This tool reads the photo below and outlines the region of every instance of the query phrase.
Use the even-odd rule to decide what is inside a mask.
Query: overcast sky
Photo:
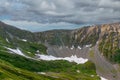
[[[106,23],[120,22],[120,0],[0,0],[0,20],[4,22],[18,27],[22,29],[27,29],[33,31],[42,31],[52,29],[71,29],[78,28],[85,25],[99,24]]]

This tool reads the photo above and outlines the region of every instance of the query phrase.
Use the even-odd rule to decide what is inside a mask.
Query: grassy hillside
[[[21,51],[25,53],[25,55],[33,57],[37,50],[41,51],[40,52],[40,54],[46,54],[46,49],[47,49],[44,45],[40,44],[35,43],[37,42],[23,41],[15,38],[14,42],[13,42],[8,39],[9,41],[1,37],[0,38],[0,72],[0,79],[7,80],[12,80],[10,79],[17,80],[15,79],[20,80],[67,80],[65,79],[72,80],[78,79],[87,80],[99,80],[101,79],[97,76],[95,67],[93,63],[89,62],[88,62],[84,64],[79,64],[79,65],[75,63],[71,63],[67,61],[59,60],[61,61],[46,61],[40,60],[40,61],[24,58],[26,57],[19,56],[19,55],[8,52],[8,50],[4,47],[9,47],[15,49],[17,47],[19,47]],[[27,53],[27,52],[31,52],[31,55]],[[39,73],[43,72],[46,74],[41,74]]]
[[[120,63],[120,28],[119,23],[112,24],[98,25],[94,26],[90,26],[75,30],[55,30],[37,33],[33,33],[28,31],[22,30],[19,29],[14,27],[0,22],[0,59],[2,63],[0,68],[1,72],[0,73],[0,77],[1,79],[7,77],[7,79],[12,78],[10,79],[14,78],[13,76],[17,77],[15,78],[20,77],[21,79],[25,79],[24,78],[29,80],[31,77],[31,75],[35,75],[35,77],[32,77],[33,80],[38,80],[43,78],[44,79],[45,77],[45,80],[50,79],[54,80],[54,78],[65,80],[67,79],[70,80],[80,80],[78,79],[85,80],[100,80],[96,73],[96,69],[93,63],[92,62],[88,62],[84,64],[79,64],[79,65],[75,63],[69,63],[71,62],[61,60],[57,61],[50,61],[36,60],[30,59],[8,52],[8,51],[5,47],[16,49],[18,48],[27,56],[34,58],[36,53],[39,54],[47,54],[47,47],[43,45],[45,44],[43,43],[47,43],[51,45],[51,46],[55,45],[56,46],[68,46],[69,49],[72,45],[74,45],[76,49],[79,45],[82,49],[82,47],[85,47],[85,45],[90,45],[94,46],[97,44],[98,44],[99,50],[103,56],[104,56],[109,60],[112,62],[116,63]],[[39,77],[37,77],[37,75],[41,73],[41,72],[45,72]],[[22,73],[24,74],[18,73],[20,72],[15,70],[17,69],[24,72]],[[9,74],[14,75],[10,77]],[[16,75],[20,75],[21,76],[16,76]],[[30,74],[30,76],[27,75]],[[5,65],[8,64],[10,65]]]
[[[96,73],[96,69],[93,63],[89,62],[88,62],[84,64],[79,64],[79,65],[75,63],[71,63],[67,61],[59,60],[61,61],[45,61],[39,60],[41,61],[37,61],[30,59],[28,59],[24,57],[14,54],[9,53],[5,51],[0,50],[0,59],[2,64],[0,64],[0,72],[1,74],[0,78],[11,78],[15,79],[16,78],[17,79],[19,74],[19,77],[21,77],[21,79],[26,79],[28,78],[28,80],[32,80],[32,79],[29,79],[32,76],[33,80],[42,80],[45,78],[45,80],[49,79],[54,80],[54,79],[55,78],[51,79],[52,76],[59,78],[57,79],[67,80],[65,79],[72,80],[78,79],[87,80],[100,80]],[[38,75],[39,74],[35,74],[40,72],[44,72],[46,73],[42,76],[37,77]],[[13,75],[14,76],[9,76],[9,75]],[[50,79],[48,76],[51,76]],[[45,77],[46,75],[47,77]],[[42,77],[43,79],[41,79]],[[22,73],[19,73],[20,72]],[[14,77],[15,75],[15,78]]]
[[[0,37],[0,46],[1,48],[5,47],[11,48],[14,49],[18,48],[26,55],[32,57],[34,57],[36,53],[41,54],[47,54],[46,49],[47,51],[47,47],[42,44],[41,44],[34,42],[28,41],[24,41],[20,39],[14,38],[15,39],[11,41],[11,40],[7,38],[5,39],[2,37]],[[6,41],[6,39],[7,39],[7,40]],[[5,49],[6,48],[4,48],[4,49]],[[39,52],[38,53],[38,51],[39,51]]]
[[[83,47],[83,46],[91,44],[93,46],[95,46],[98,41],[99,47],[99,49],[102,54],[109,60],[113,62],[118,63],[120,62],[119,60],[120,56],[119,57],[120,43],[120,23],[105,24],[101,25],[97,25],[84,27],[80,29],[72,30],[54,30],[42,32],[34,33],[27,31],[19,29],[1,22],[0,23],[0,39],[3,41],[0,41],[0,44],[4,46],[8,45],[7,46],[15,49],[16,48],[21,48],[19,49],[25,53],[25,54],[29,56],[34,57],[35,54],[37,50],[41,51],[38,53],[43,54],[47,54],[46,50],[48,49],[42,44],[47,43],[51,45],[62,46],[66,46],[71,47],[73,44],[75,47],[79,46]],[[10,43],[6,42],[5,43],[6,39],[8,39]],[[26,42],[21,40],[23,40],[24,39],[28,41]]]
[[[52,78],[52,77],[39,74],[25,70],[15,67],[7,62],[3,60],[0,59],[0,80],[59,80],[61,79]]]

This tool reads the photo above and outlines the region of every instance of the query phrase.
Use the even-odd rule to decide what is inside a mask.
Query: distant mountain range
[[[0,66],[0,79],[5,79],[10,80],[8,79],[27,80],[78,80],[98,80],[103,79],[99,76],[103,76],[109,80],[119,80],[120,78],[119,63],[120,65],[120,23],[103,24],[101,25],[87,26],[79,29],[71,30],[53,30],[42,32],[35,32],[35,33],[28,31],[19,29],[13,26],[0,22],[0,62],[3,62]],[[59,58],[64,57],[66,60],[66,57],[76,56],[80,58],[88,59],[89,61],[84,64],[80,64],[78,65],[75,63],[71,63],[67,61],[61,60],[48,61],[40,60],[40,57],[43,55],[49,57],[51,56],[53,59],[53,56],[57,58],[58,57]]]

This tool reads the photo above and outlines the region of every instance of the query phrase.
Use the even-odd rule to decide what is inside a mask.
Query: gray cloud
[[[100,23],[113,22],[120,21],[120,0],[1,0],[0,5],[0,16],[11,16],[11,20],[15,20],[34,21],[41,23],[54,23],[63,22],[79,24],[95,24]]]

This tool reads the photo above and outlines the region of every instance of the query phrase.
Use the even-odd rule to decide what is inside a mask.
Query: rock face
[[[14,40],[20,40],[20,39],[28,41],[33,42],[40,44],[40,43],[44,44],[47,48],[47,53],[48,55],[52,55],[58,57],[69,57],[73,55],[75,55],[78,57],[88,58],[90,60],[95,63],[97,71],[99,75],[104,77],[110,80],[119,80],[120,78],[120,73],[118,70],[119,66],[115,67],[114,65],[115,63],[118,64],[120,63],[120,23],[105,24],[101,25],[87,26],[79,29],[71,30],[54,30],[42,32],[33,33],[28,31],[22,30],[19,29],[1,22],[0,23],[0,37],[7,39],[7,42],[11,43],[12,42],[19,42]],[[35,49],[35,47],[33,46],[31,47]],[[29,42],[28,44],[25,44],[28,46]],[[112,63],[112,64],[110,63],[111,61]]]
[[[67,47],[71,50],[66,49],[66,50],[71,52],[72,53],[76,53],[76,51],[69,48],[73,48],[77,49],[79,45],[82,49],[83,48],[86,46],[91,45],[91,47],[96,46],[94,45],[98,44],[98,48],[102,55],[103,55],[110,60],[114,62],[114,56],[117,56],[115,55],[117,50],[119,50],[120,46],[120,23],[113,23],[111,24],[107,24],[99,25],[89,26],[74,30],[55,30],[43,32],[37,33],[33,33],[36,35],[38,43],[39,42],[41,42],[46,44],[47,43],[51,48],[51,46],[56,48],[60,48],[60,47],[62,48],[61,52],[60,50],[57,50],[56,54],[60,51],[60,52],[62,53],[60,54],[65,53],[67,54],[65,50],[63,50],[63,48]],[[54,54],[56,50],[53,47],[54,52]],[[115,60],[115,61],[119,62],[116,60]]]
[[[79,45],[83,46],[84,45],[90,44],[95,45],[97,41],[99,41],[105,39],[110,35],[113,33],[117,36],[118,33],[119,35],[120,31],[120,23],[114,23],[112,24],[105,24],[101,25],[89,26],[74,30],[55,30],[43,32],[37,33],[35,33],[38,39],[38,41],[41,41],[46,42],[46,41],[51,44],[54,45],[65,45],[69,46],[68,45],[70,46],[75,45],[75,46]]]
[[[114,59],[115,56],[119,56],[119,54],[115,55],[115,54],[119,52],[120,44],[120,23],[115,23],[99,25],[89,26],[84,27],[79,29],[71,30],[54,30],[42,32],[33,33],[28,31],[22,30],[19,29],[12,26],[6,24],[2,22],[0,22],[0,36],[1,36],[15,42],[14,39],[15,38],[19,39],[23,39],[34,42],[45,44],[48,48],[48,54],[55,54],[57,56],[59,52],[59,56],[65,55],[71,56],[70,55],[73,54],[78,54],[78,52],[80,52],[84,53],[84,54],[89,52],[89,48],[86,52],[86,48],[88,47],[92,47],[98,44],[98,48],[102,55],[103,55],[108,59],[114,62],[119,62],[119,60]],[[68,52],[70,54],[68,55]],[[85,52],[84,50],[85,48]]]
[[[19,29],[12,26],[6,24],[2,22],[0,22],[0,36],[4,37],[6,40],[6,38],[12,41],[15,39],[13,38],[22,39],[26,39],[26,40],[34,42],[43,43],[47,46],[58,48],[62,48],[61,51],[65,51],[60,54],[67,52],[66,51],[62,49],[66,47],[69,48],[65,50],[72,52],[70,53],[75,53],[80,51],[76,50],[79,46],[79,48],[83,48],[82,51],[86,45],[86,47],[91,44],[91,47],[96,46],[94,45],[98,44],[99,51],[107,58],[114,61],[114,59],[113,59],[117,50],[119,50],[120,46],[120,23],[115,23],[99,25],[89,26],[78,29],[72,30],[54,30],[42,32],[33,33],[28,31],[22,30]],[[57,50],[60,51],[59,49]],[[51,52],[50,50],[49,52]],[[75,51],[77,52],[74,52]]]
[[[83,28],[70,31],[69,30],[66,34],[62,33],[64,34],[61,33],[65,31],[60,31],[59,34],[56,30],[56,33],[46,32],[43,34],[48,33],[46,36],[45,38],[44,36],[45,43],[49,43],[45,45],[48,47],[48,54],[51,55],[59,57],[64,57],[73,55],[77,55],[77,57],[82,57],[87,58],[93,62],[95,63],[97,71],[98,74],[108,79],[109,80],[119,80],[120,78],[120,71],[119,73],[118,68],[115,68],[114,65],[109,62],[109,61],[113,62],[118,63],[118,60],[116,60],[115,54],[119,54],[115,52],[118,50],[119,50],[120,44],[119,46],[120,38],[120,23],[114,23],[112,24],[108,24],[92,26],[85,27]],[[59,42],[59,46],[57,43],[53,44],[51,44],[52,39],[53,40],[56,42]],[[67,40],[66,40],[66,37],[62,37],[67,35]],[[60,36],[54,36],[55,34],[56,34]],[[41,33],[42,36],[43,33]],[[67,41],[66,43],[65,40]],[[39,34],[38,32],[37,34]],[[118,57],[120,57],[119,55]],[[50,37],[51,36],[53,37]],[[106,60],[107,59],[109,60]]]

